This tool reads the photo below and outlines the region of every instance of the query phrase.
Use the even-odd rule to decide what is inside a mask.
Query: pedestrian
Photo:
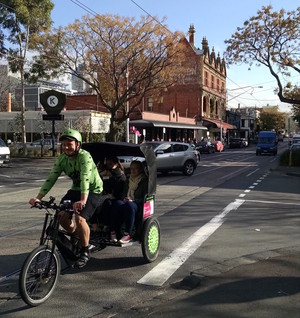
[[[89,245],[90,228],[87,222],[93,215],[96,208],[99,204],[103,187],[102,181],[98,173],[97,168],[89,152],[81,149],[82,137],[78,131],[71,129],[67,129],[62,134],[60,138],[62,151],[55,162],[53,167],[47,179],[42,186],[37,196],[28,201],[33,206],[43,198],[50,190],[54,185],[61,174],[63,172],[73,180],[72,186],[63,197],[60,201],[70,200],[73,205],[75,223],[73,220],[72,214],[67,211],[60,212],[60,224],[69,234],[79,237],[79,243],[81,248],[79,258],[75,263],[75,267],[81,268],[86,265],[90,258]]]

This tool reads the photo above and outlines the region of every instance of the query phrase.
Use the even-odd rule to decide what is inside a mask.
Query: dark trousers
[[[136,202],[135,201],[131,201],[125,202],[121,200],[118,200],[114,202],[112,210],[112,230],[115,230],[118,234],[120,231],[121,226],[125,221],[125,232],[131,234],[134,226],[135,220],[135,216],[138,210],[138,206]]]

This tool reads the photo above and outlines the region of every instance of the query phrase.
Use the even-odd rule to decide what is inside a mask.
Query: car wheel
[[[183,174],[189,176],[190,176],[194,173],[195,169],[195,165],[192,161],[189,161],[185,162],[185,163],[183,167]]]

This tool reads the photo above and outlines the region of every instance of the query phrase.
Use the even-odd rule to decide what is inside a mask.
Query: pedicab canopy
[[[97,142],[93,143],[82,143],[82,149],[87,150],[91,155],[96,165],[100,162],[100,163],[104,163],[106,158],[113,156],[119,157],[127,157],[132,159],[130,160],[136,160],[145,161],[147,168],[149,180],[148,183],[148,195],[153,195],[156,191],[156,181],[157,173],[156,162],[156,158],[155,154],[151,145],[143,144],[135,144],[123,142]]]

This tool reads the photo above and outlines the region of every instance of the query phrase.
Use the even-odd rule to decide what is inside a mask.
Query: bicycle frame
[[[46,211],[42,232],[40,239],[40,245],[47,245],[51,250],[52,256],[54,252],[56,246],[68,266],[72,266],[72,262],[73,262],[77,259],[78,249],[77,245],[73,244],[70,239],[66,237],[67,233],[59,229],[59,212],[63,211],[66,207],[65,205],[56,205],[54,202],[54,198],[50,198],[50,202],[42,201],[40,206],[37,207],[41,209],[45,207]],[[54,210],[50,213],[49,209]],[[49,241],[51,241],[51,245],[50,247]],[[66,209],[67,210],[73,212],[69,209]]]

